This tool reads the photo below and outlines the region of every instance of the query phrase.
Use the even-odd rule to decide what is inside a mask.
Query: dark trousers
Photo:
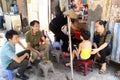
[[[4,28],[3,27],[3,16],[0,16],[0,29]]]
[[[13,60],[13,62],[9,64],[10,65],[6,68],[9,70],[13,70],[17,68],[19,68],[18,71],[19,74],[22,75],[23,75],[28,65],[28,63],[29,59],[24,59],[21,63],[17,63],[17,62]],[[19,57],[25,54],[25,53],[29,53],[30,55],[30,51],[29,50],[25,50],[17,54],[18,58]]]
[[[55,26],[51,24],[49,25],[50,27],[49,28],[55,35],[55,41],[56,41],[60,42],[60,38],[63,42],[62,49],[63,52],[67,52],[68,50],[68,40],[69,42],[68,36],[63,33],[60,28],[55,28]]]
[[[106,63],[106,57],[110,55],[112,51],[110,47],[107,46],[107,47],[100,51],[99,52],[100,56],[101,56],[99,60],[99,63]],[[90,59],[93,59],[94,61],[95,55],[91,55]],[[93,46],[93,48],[94,48],[94,47]]]
[[[111,53],[111,49],[108,47],[105,48],[98,53],[101,55],[100,62],[102,63],[106,63],[106,57],[110,55]]]

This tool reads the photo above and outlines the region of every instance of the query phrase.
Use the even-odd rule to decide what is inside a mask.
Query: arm
[[[98,48],[97,49],[93,49],[93,54],[94,54],[100,51],[101,50],[102,50],[106,47],[107,47],[110,42],[112,35],[113,34],[107,34],[105,40],[105,42]]]
[[[97,46],[97,45],[94,41],[93,45],[96,50]]]
[[[74,30],[79,30],[73,25],[75,24],[71,23],[71,28]]]
[[[79,54],[81,52],[82,42],[81,44],[80,42],[79,47],[77,51]]]
[[[106,47],[107,47],[108,43],[104,42],[106,43],[102,44],[99,48],[95,49],[94,48],[91,54],[95,54]]]
[[[46,41],[46,39],[43,35],[42,39],[45,43]]]
[[[33,51],[39,55],[37,56],[40,56],[40,52],[32,47],[30,43],[31,42],[27,42],[27,48],[32,51]]]
[[[13,57],[13,61],[14,59],[17,63],[21,63],[26,57],[29,58],[29,54],[27,53],[26,52],[23,56],[19,57],[17,56]]]
[[[107,47],[108,43],[105,42],[105,43],[101,45],[98,49],[98,52],[106,47]]]
[[[39,55],[37,56],[40,56],[40,52],[38,51],[34,48],[33,48],[31,44],[32,44],[31,41],[32,43],[31,38],[31,36],[30,32],[27,32],[25,35],[26,42],[27,44],[27,48],[32,51],[33,51]],[[41,37],[41,34],[40,35]]]

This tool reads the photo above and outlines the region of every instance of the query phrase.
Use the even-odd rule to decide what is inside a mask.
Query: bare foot
[[[67,68],[69,66],[70,68],[71,64],[72,63],[67,63],[65,64]]]
[[[115,74],[115,75],[120,77],[120,71],[117,71]]]

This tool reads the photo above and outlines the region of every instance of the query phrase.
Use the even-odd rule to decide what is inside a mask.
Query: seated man
[[[25,38],[27,43],[27,47],[33,52],[32,55],[37,57],[36,58],[36,60],[35,58],[33,61],[33,63],[35,59],[36,61],[37,58],[39,57],[43,57],[42,56],[40,52],[41,50],[45,50],[44,56],[46,60],[49,60],[49,44],[47,42],[45,37],[40,30],[40,26],[38,21],[36,20],[34,20],[30,22],[31,30],[27,31],[25,35]],[[39,43],[42,39],[43,40],[44,44],[39,44]]]
[[[2,62],[2,67],[8,69],[8,70],[12,70],[18,68],[18,73],[16,74],[16,78],[17,77],[23,80],[27,80],[28,78],[24,73],[27,67],[29,59],[30,51],[28,50],[23,51],[17,54],[15,54],[15,44],[18,43],[24,48],[25,48],[21,43],[19,40],[18,33],[17,32],[13,30],[9,30],[5,35],[5,36],[7,40],[3,46],[2,46],[0,54],[1,64]]]

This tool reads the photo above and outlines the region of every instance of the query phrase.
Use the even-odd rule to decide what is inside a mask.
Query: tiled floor
[[[105,74],[98,74],[99,69],[96,67],[95,68],[93,72],[89,72],[87,76],[83,76],[83,73],[81,71],[77,72],[76,72],[74,68],[74,79],[72,80],[120,80],[120,77],[116,77],[114,74],[115,71],[119,69],[120,69],[120,65],[117,64],[112,62],[107,66],[107,70]],[[54,74],[51,72],[49,72],[48,77],[47,76],[46,80],[67,80],[66,77],[67,75],[70,79],[71,77],[71,73],[70,68],[66,67],[60,62],[59,64],[55,62],[53,62],[55,70],[55,74]],[[26,73],[29,77],[30,79],[28,80],[45,80],[45,79],[42,75],[38,70],[37,68],[33,68],[33,69],[26,71]],[[3,80],[2,77],[2,68],[0,65],[0,80]],[[21,47],[17,45],[16,47],[17,52],[21,51],[22,49]],[[25,46],[25,41],[23,37],[21,36],[20,38],[21,40],[24,44]],[[4,78],[5,76],[4,80],[8,80],[7,79],[7,75],[5,74],[4,74]],[[4,40],[3,38],[2,40],[0,40],[1,45],[3,44]],[[0,34],[4,35],[4,32],[2,31],[0,31]],[[14,77],[14,80],[20,80],[18,79]],[[16,72],[17,71],[13,72],[16,73]]]

